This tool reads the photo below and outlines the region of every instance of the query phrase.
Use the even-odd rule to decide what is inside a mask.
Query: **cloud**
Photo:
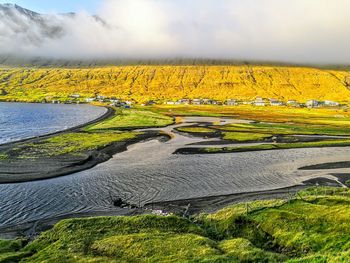
[[[102,21],[85,12],[78,13],[74,16],[51,14],[45,15],[40,22],[31,19],[17,11],[13,13],[16,22],[1,15],[0,22],[0,53],[13,53],[27,55],[61,58],[176,58],[202,58],[262,60],[304,63],[350,63],[350,55],[348,49],[350,42],[350,35],[348,31],[350,20],[348,13],[350,9],[350,1],[345,0],[218,0],[103,0],[97,14]]]

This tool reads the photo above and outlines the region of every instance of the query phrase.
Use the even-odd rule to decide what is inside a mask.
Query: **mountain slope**
[[[39,53],[35,55],[29,51],[34,47],[39,48],[49,43],[54,43],[54,40],[62,39],[71,33],[71,27],[78,15],[77,13],[54,14],[41,14],[21,7],[17,5],[9,4],[0,4],[0,52],[1,60],[8,59],[9,54],[15,61],[20,61],[24,62],[28,61],[32,61],[33,57],[37,57],[42,54]],[[109,27],[104,20],[97,16],[86,15],[93,23],[103,27]],[[28,57],[23,56],[25,53]]]
[[[64,33],[62,26],[60,24],[61,22],[59,17],[48,15],[43,15],[29,10],[21,7],[17,5],[7,4],[0,4],[0,37],[4,39],[5,42],[9,37],[14,37],[19,40],[27,44],[39,45],[45,38],[51,39],[61,37]]]
[[[1,100],[39,101],[45,98],[65,98],[74,92],[86,97],[92,96],[97,93],[102,95],[119,97],[123,99],[132,99],[138,102],[143,102],[149,100],[165,100],[185,98],[209,98],[223,100],[230,98],[243,99],[253,99],[257,96],[279,99],[285,101],[294,99],[304,103],[307,99],[330,100],[345,102],[350,101],[350,72],[324,70],[311,68],[266,66],[124,66],[122,67],[112,67],[81,69],[47,68],[33,69],[24,68],[8,69],[0,69],[0,89],[4,95],[0,96]]]

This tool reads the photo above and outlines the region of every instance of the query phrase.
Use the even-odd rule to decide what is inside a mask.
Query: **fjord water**
[[[96,107],[88,105],[74,105],[52,104],[37,104],[15,103],[0,103],[0,144],[6,143],[19,140],[51,133],[77,126],[95,119],[106,113],[106,109],[101,107]]]

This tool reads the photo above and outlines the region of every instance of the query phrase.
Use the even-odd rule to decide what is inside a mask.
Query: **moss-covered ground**
[[[192,149],[189,148],[179,149],[177,153],[222,153],[265,150],[301,148],[320,147],[337,147],[350,146],[350,126],[346,124],[337,125],[329,124],[294,123],[291,117],[287,123],[265,122],[237,123],[223,125],[205,125],[201,124],[198,126],[182,127],[176,128],[176,130],[203,137],[208,135],[220,138],[226,141],[237,142],[253,142],[260,143],[267,142],[270,144],[265,144],[248,146],[218,147],[207,147]],[[275,113],[272,111],[272,115]]]
[[[134,139],[143,134],[142,132],[124,131],[125,128],[132,129],[139,127],[144,127],[165,126],[173,122],[173,118],[144,110],[128,109],[116,109],[115,114],[110,118],[84,128],[81,130],[60,134],[47,138],[39,139],[32,142],[25,142],[18,144],[14,147],[7,148],[0,151],[0,160],[5,161],[12,158],[23,158],[32,159],[44,157],[49,157],[68,154],[71,155],[79,155],[86,152],[101,149],[113,143],[128,141]]]
[[[174,122],[173,118],[168,116],[141,109],[117,109],[115,116],[109,119],[88,127],[84,130],[91,131],[97,130],[116,129],[130,129],[152,127],[161,127],[169,125]]]
[[[74,155],[103,148],[113,143],[130,140],[135,138],[142,133],[132,132],[113,132],[97,133],[75,132],[55,136],[50,138],[31,143],[23,143],[18,145],[14,148],[11,148],[5,151],[3,155],[13,157],[31,159],[69,154]]]
[[[350,129],[350,111],[346,108],[311,108],[275,107],[271,106],[261,107],[249,105],[229,106],[202,105],[198,106],[192,105],[174,105],[176,106],[168,105],[159,105],[151,107],[148,107],[149,110],[171,116],[209,116],[214,117],[223,116],[249,120],[263,122],[268,122],[285,124],[291,123],[295,124],[330,125]]]
[[[26,245],[20,241],[0,241],[0,262],[138,262],[348,262],[350,255],[350,190],[345,188],[334,188],[318,187],[303,191],[285,200],[279,200],[257,201],[238,204],[228,207],[213,214],[201,214],[188,219],[175,216],[164,216],[146,215],[130,217],[100,217],[84,219],[74,219],[64,220],[55,225],[53,229],[43,233],[31,243]]]
[[[248,146],[226,147],[209,147],[195,149],[197,153],[220,153],[241,152],[254,151],[271,150],[288,149],[307,148],[330,147],[343,147],[350,146],[350,139],[346,140],[338,140],[310,142],[286,143],[280,143],[264,144]],[[183,152],[186,150],[179,149]]]

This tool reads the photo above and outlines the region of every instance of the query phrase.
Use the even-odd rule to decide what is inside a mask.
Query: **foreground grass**
[[[101,122],[97,124],[86,128],[86,130],[91,131],[97,130],[116,129],[129,129],[151,127],[160,127],[169,125],[173,123],[174,121],[172,117],[167,116],[149,111],[138,109],[117,109],[115,116],[107,120]]]
[[[136,132],[129,132],[119,133],[115,132],[97,133],[76,132],[74,133],[68,133],[59,135],[33,143],[24,143],[15,148],[8,150],[4,153],[0,153],[4,156],[10,156],[18,158],[35,158],[55,156],[66,154],[78,154],[84,152],[95,150],[105,147],[113,143],[132,139],[141,134]]]
[[[42,234],[33,242],[26,246],[11,248],[14,241],[0,241],[0,262],[12,262],[7,259],[16,256],[16,263],[21,258],[23,262],[291,262],[346,262],[350,255],[350,190],[343,188],[322,188],[318,187],[301,192],[296,196],[286,200],[257,201],[230,206],[214,214],[201,214],[189,220],[175,216],[162,217],[151,215],[147,215],[132,217],[101,217],[86,219],[75,219],[63,220],[52,229]]]

